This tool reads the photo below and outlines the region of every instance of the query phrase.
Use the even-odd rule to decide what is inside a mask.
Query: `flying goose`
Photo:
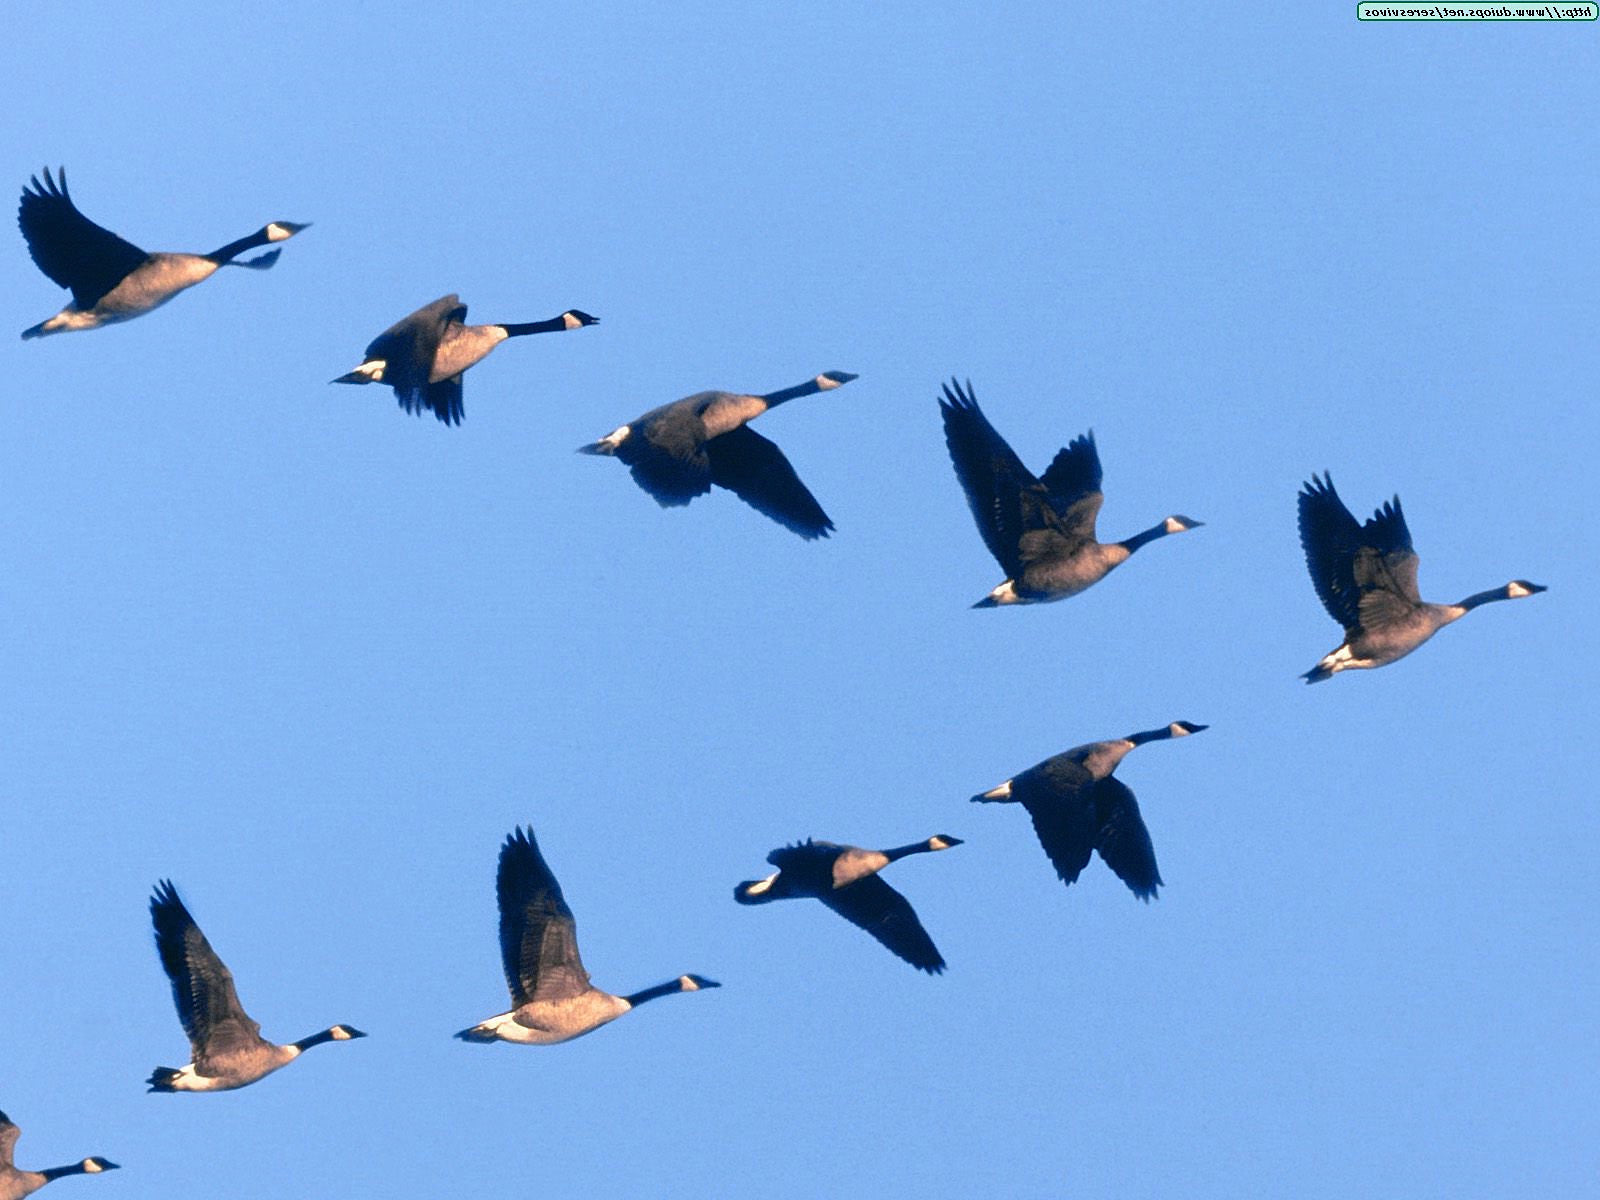
[[[779,869],[761,880],[741,882],[733,891],[740,904],[755,905],[788,898],[813,897],[856,926],[864,930],[901,959],[930,974],[942,972],[946,964],[906,898],[879,877],[878,871],[907,855],[945,850],[963,843],[961,839],[938,834],[921,842],[886,850],[873,850],[812,839],[770,851],[766,861]]]
[[[150,904],[156,942],[163,967],[170,980],[179,1017],[192,1046],[193,1061],[181,1068],[157,1067],[148,1080],[149,1092],[203,1092],[229,1090],[249,1085],[296,1059],[305,1050],[324,1043],[366,1037],[362,1031],[341,1023],[293,1043],[277,1045],[260,1037],[260,1026],[245,1013],[239,1001],[231,973],[211,947],[168,879],[157,883]]]
[[[23,1171],[14,1166],[14,1148],[20,1136],[20,1130],[4,1113],[0,1111],[0,1200],[20,1200],[59,1178],[79,1174],[93,1174],[116,1169],[119,1165],[97,1156],[92,1156],[72,1165],[38,1171]]]
[[[372,341],[365,350],[365,359],[356,369],[330,382],[346,384],[385,383],[393,388],[401,408],[417,415],[429,410],[444,424],[460,424],[463,418],[462,373],[486,357],[498,344],[510,337],[575,329],[598,323],[600,319],[575,308],[548,320],[521,324],[465,325],[467,306],[451,293],[402,318]]]
[[[1314,474],[1298,494],[1298,518],[1300,537],[1311,579],[1324,608],[1345,629],[1345,641],[1302,676],[1308,683],[1322,681],[1343,670],[1376,668],[1393,662],[1412,652],[1441,629],[1483,603],[1527,597],[1548,590],[1544,586],[1517,579],[1503,586],[1469,596],[1455,604],[1432,603],[1421,600],[1417,582],[1418,561],[1397,495],[1363,525],[1358,525],[1325,473],[1320,480]]]
[[[168,302],[180,292],[209,278],[219,267],[231,265],[261,270],[272,266],[282,251],[276,249],[247,261],[236,257],[247,250],[288,239],[308,225],[279,220],[205,255],[146,252],[88,219],[77,209],[68,192],[63,167],[54,178],[46,167],[42,184],[36,175],[22,191],[17,220],[34,262],[46,276],[72,293],[73,301],[58,314],[22,332],[23,340],[68,331],[91,329],[141,316]]]
[[[1161,880],[1151,840],[1132,790],[1112,776],[1119,762],[1133,749],[1148,742],[1186,736],[1209,727],[1180,720],[1160,729],[1134,733],[1126,737],[1082,745],[1047,759],[990,790],[971,797],[972,802],[1021,803],[1030,816],[1039,841],[1064,884],[1072,885],[1095,852],[1143,902],[1156,898]]]
[[[612,995],[593,986],[581,960],[577,943],[575,919],[530,830],[518,827],[506,838],[499,857],[497,884],[502,962],[513,1008],[454,1035],[467,1042],[488,1043],[498,1040],[526,1044],[556,1044],[587,1034],[646,1002],[670,994],[720,987],[719,983],[691,973],[629,995]]]
[[[628,465],[635,481],[663,507],[686,505],[715,485],[729,489],[757,510],[808,540],[826,536],[835,527],[777,446],[749,428],[748,423],[770,409],[790,400],[839,387],[859,377],[847,372],[829,370],[797,386],[762,395],[708,391],[692,395],[650,411],[578,450],[582,453],[615,456]]]
[[[951,380],[940,403],[949,454],[984,542],[1009,577],[973,608],[1056,601],[1085,591],[1149,541],[1196,528],[1204,523],[1177,514],[1121,542],[1102,543],[1096,540],[1096,518],[1103,502],[1101,467],[1092,431],[1079,436],[1058,453],[1041,479],[1033,476],[980,410],[971,386]]]

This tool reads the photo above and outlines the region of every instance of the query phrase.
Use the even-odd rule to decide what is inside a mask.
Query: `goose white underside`
[[[625,1004],[620,1011],[613,1012],[585,1027],[572,1030],[543,1029],[530,1027],[517,1021],[513,1012],[507,1012],[487,1019],[473,1028],[472,1033],[516,1044],[550,1045],[569,1041],[593,1031],[629,1009]]]
[[[73,306],[69,306],[40,324],[23,333],[23,338],[40,337],[58,333],[89,330],[128,320],[143,313],[125,312],[112,312],[104,313],[94,310],[80,310]]]
[[[1342,645],[1319,661],[1317,669],[1333,673],[1349,669],[1370,669],[1384,664],[1372,659],[1358,658],[1348,644]]]
[[[779,873],[775,872],[768,876],[747,886],[745,890],[745,895],[760,895],[770,890]]]
[[[164,1085],[174,1091],[189,1092],[206,1092],[230,1090],[240,1085],[222,1079],[200,1075],[192,1062],[178,1069],[176,1075],[166,1081]]]

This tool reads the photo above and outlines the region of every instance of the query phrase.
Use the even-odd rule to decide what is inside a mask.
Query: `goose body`
[[[245,261],[236,257],[249,250],[288,239],[307,225],[279,220],[207,254],[147,252],[89,220],[76,207],[69,194],[63,169],[54,177],[46,167],[42,183],[36,175],[23,190],[17,220],[34,262],[46,276],[72,292],[73,301],[56,315],[22,332],[24,339],[95,328],[145,315],[229,265],[265,270],[277,261],[280,249]]]
[[[1122,542],[1100,543],[1096,537],[1096,519],[1103,502],[1101,466],[1092,432],[1080,436],[1059,452],[1042,477],[1033,476],[980,410],[969,382],[965,389],[952,379],[940,403],[948,450],[980,533],[990,551],[1009,577],[973,606],[981,608],[1056,601],[1087,590],[1151,540],[1199,527],[1203,523],[1177,514]]]
[[[531,832],[518,826],[503,844],[496,875],[502,961],[513,1007],[454,1035],[465,1041],[483,1043],[498,1041],[544,1045],[568,1041],[598,1029],[643,1003],[670,994],[719,987],[719,983],[691,973],[629,995],[614,995],[593,986],[579,954],[574,917]]]
[[[921,842],[886,850],[873,850],[812,839],[770,851],[766,861],[779,869],[764,879],[744,882],[735,887],[735,898],[740,904],[753,905],[789,898],[812,897],[866,932],[901,959],[930,974],[942,972],[947,965],[907,900],[878,875],[887,865],[909,855],[944,850],[961,844],[961,839],[938,834]]]
[[[0,1111],[0,1200],[22,1200],[54,1180],[72,1175],[101,1173],[108,1170],[118,1169],[118,1165],[101,1157],[93,1156],[71,1165],[37,1171],[20,1170],[14,1164],[14,1148],[20,1136],[20,1129],[4,1113]]]
[[[663,507],[684,506],[716,485],[732,491],[753,508],[808,540],[827,536],[834,526],[777,445],[748,428],[748,423],[773,407],[793,399],[840,387],[859,376],[831,370],[797,386],[762,395],[711,391],[698,393],[655,408],[593,443],[581,447],[579,452],[616,457],[628,465],[635,481]]]
[[[1309,683],[1319,682],[1343,670],[1379,668],[1408,655],[1440,630],[1484,603],[1528,597],[1548,589],[1521,579],[1472,595],[1453,605],[1422,601],[1417,584],[1418,559],[1398,496],[1387,502],[1366,522],[1359,525],[1337,494],[1329,475],[1307,481],[1298,496],[1299,532],[1309,572],[1321,603],[1346,632],[1343,643],[1302,676]]]
[[[1064,885],[1074,883],[1095,852],[1141,901],[1156,899],[1161,880],[1151,839],[1132,791],[1112,774],[1127,753],[1145,743],[1193,734],[1208,727],[1180,720],[1163,728],[1131,734],[1127,737],[1085,744],[1049,758],[992,789],[970,798],[979,803],[1020,803],[1029,814],[1037,837]]]
[[[191,1044],[193,1060],[181,1068],[157,1067],[147,1082],[151,1092],[202,1092],[231,1090],[251,1084],[297,1059],[305,1050],[327,1042],[349,1040],[367,1036],[351,1026],[338,1024],[294,1043],[275,1044],[260,1036],[260,1026],[245,1013],[237,996],[233,978],[194,921],[170,881],[160,881],[149,904],[159,956],[171,984],[178,1015]]]
[[[453,293],[422,307],[397,322],[367,345],[362,364],[331,382],[349,384],[384,383],[392,388],[402,409],[419,415],[430,410],[444,424],[460,424],[463,418],[462,373],[485,358],[497,345],[511,337],[576,329],[599,323],[599,318],[572,308],[549,320],[520,324],[466,325],[467,306]]]

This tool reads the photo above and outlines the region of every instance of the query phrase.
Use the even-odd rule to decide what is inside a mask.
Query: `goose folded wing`
[[[782,451],[773,443],[745,425],[711,439],[705,445],[711,482],[730,490],[758,511],[806,539],[822,538],[834,527],[812,494],[801,481]]]
[[[1095,807],[1098,830],[1095,847],[1107,865],[1140,899],[1148,901],[1156,896],[1158,887],[1162,884],[1151,840],[1132,790],[1113,777],[1106,777],[1096,785]]]
[[[85,217],[75,206],[68,192],[63,169],[56,180],[46,167],[43,184],[36,175],[23,190],[17,220],[33,260],[42,272],[56,283],[72,291],[74,304],[80,309],[89,309],[150,256],[143,250]]]
[[[989,552],[1012,578],[1021,573],[1020,539],[1029,525],[1024,521],[1023,490],[1034,487],[1043,497],[1043,489],[981,411],[971,390],[953,381],[944,386],[944,398],[940,402],[948,451],[976,524]]]
[[[942,972],[946,964],[906,899],[879,876],[872,875],[840,888],[825,892],[819,897],[828,908],[869,934],[898,957],[919,969],[932,973]]]
[[[588,990],[590,982],[579,955],[574,917],[531,835],[519,834],[509,838],[501,857],[497,883],[503,968],[514,1005],[571,998]]]

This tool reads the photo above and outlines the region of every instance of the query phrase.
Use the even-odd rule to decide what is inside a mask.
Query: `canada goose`
[[[550,320],[520,324],[465,325],[467,306],[451,293],[416,311],[391,326],[368,345],[363,362],[356,369],[330,382],[346,384],[384,383],[392,387],[403,410],[419,415],[428,409],[444,424],[460,424],[463,417],[462,373],[486,357],[498,344],[510,337],[575,329],[599,323],[599,318],[573,308]]]
[[[1041,479],[1033,476],[980,410],[969,380],[965,390],[953,379],[940,402],[949,453],[984,542],[1009,577],[973,608],[1056,601],[1085,591],[1148,542],[1204,524],[1178,514],[1122,542],[1097,542],[1094,524],[1103,501],[1101,468],[1092,432],[1079,436],[1058,453]]]
[[[210,946],[169,880],[159,881],[149,904],[162,966],[171,983],[175,1005],[192,1047],[193,1061],[180,1069],[157,1067],[148,1080],[149,1092],[201,1092],[230,1090],[251,1084],[296,1059],[305,1050],[324,1043],[366,1037],[363,1032],[342,1023],[295,1042],[279,1046],[260,1037],[260,1026],[245,1013],[239,1001],[231,973]]]
[[[650,411],[578,450],[582,453],[615,456],[628,465],[635,481],[663,507],[686,505],[715,485],[727,488],[757,510],[808,540],[827,536],[834,526],[778,447],[748,427],[747,423],[770,409],[790,400],[839,387],[859,377],[849,372],[829,371],[797,386],[762,395],[710,391],[694,394]]]
[[[813,897],[856,926],[864,930],[903,961],[931,974],[942,972],[946,964],[906,898],[879,877],[878,872],[891,863],[912,854],[944,850],[962,844],[962,840],[941,834],[921,842],[886,850],[873,850],[812,839],[770,851],[766,861],[779,870],[761,880],[740,882],[733,894],[740,904],[755,905],[788,898]]]
[[[1209,727],[1180,720],[1160,729],[1131,734],[1127,737],[1082,745],[1047,759],[990,790],[971,797],[972,802],[1020,802],[1028,812],[1039,841],[1064,884],[1073,884],[1095,851],[1140,900],[1151,901],[1162,884],[1151,841],[1132,790],[1111,775],[1125,754],[1144,743],[1194,734]]]
[[[514,1008],[455,1034],[464,1041],[483,1043],[501,1041],[532,1044],[556,1044],[587,1034],[645,1002],[670,994],[720,987],[719,983],[691,973],[632,994],[617,996],[594,987],[582,963],[577,943],[575,919],[530,830],[517,827],[506,839],[499,857],[497,884],[502,962]]]
[[[1469,596],[1454,605],[1422,601],[1417,584],[1418,561],[1397,495],[1360,526],[1334,490],[1329,473],[1319,479],[1314,474],[1298,495],[1298,518],[1300,537],[1311,579],[1324,608],[1345,629],[1345,641],[1302,676],[1308,684],[1324,680],[1340,671],[1385,666],[1411,653],[1441,629],[1483,603],[1531,596],[1548,588],[1517,579],[1503,586]]]
[[[239,262],[236,256],[250,249],[288,239],[308,225],[277,220],[204,256],[185,253],[148,253],[88,219],[77,209],[68,192],[63,167],[54,179],[46,167],[42,184],[36,175],[22,191],[17,220],[35,264],[53,281],[72,292],[73,302],[54,316],[22,332],[23,340],[61,332],[91,329],[141,316],[168,302],[180,292],[209,278],[219,267],[231,265],[261,270],[273,266],[281,249]]]
[[[0,1200],[20,1200],[59,1178],[79,1174],[93,1174],[116,1169],[119,1165],[97,1156],[92,1156],[72,1165],[39,1171],[22,1171],[13,1165],[14,1148],[20,1136],[20,1130],[4,1113],[0,1111]]]

